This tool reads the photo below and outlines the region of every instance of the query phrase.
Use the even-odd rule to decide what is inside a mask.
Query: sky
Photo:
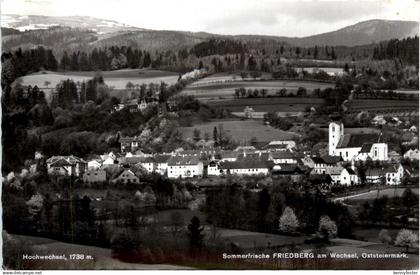
[[[419,0],[342,0],[338,1],[324,0],[190,0],[1,0],[1,14],[10,14],[58,16],[69,16],[74,15],[89,16],[116,21],[138,27],[159,30],[179,30],[196,32],[201,31],[222,34],[254,34],[299,37],[332,31],[364,20],[375,19],[404,20],[419,21]]]

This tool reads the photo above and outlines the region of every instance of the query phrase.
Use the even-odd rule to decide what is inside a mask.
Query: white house
[[[220,176],[221,172],[220,171],[219,163],[216,161],[210,161],[207,167],[207,175],[210,176]]]
[[[87,164],[84,160],[74,156],[53,156],[47,160],[47,164],[48,174],[54,175],[71,176],[81,177],[86,170]]]
[[[345,161],[358,160],[365,161],[368,157],[374,160],[384,161],[388,160],[388,144],[381,142],[381,135],[375,134],[345,134],[343,123],[334,121],[329,124],[329,156],[341,156]]]
[[[411,160],[419,160],[419,151],[416,147],[415,149],[410,149],[404,153],[404,158],[407,158]]]
[[[343,168],[340,174],[340,181],[336,183],[346,186],[351,186],[359,184],[359,178],[356,172],[351,168]]]
[[[168,159],[168,169],[167,167],[168,178],[191,178],[196,176],[201,177],[203,174],[203,162],[196,156],[173,156]]]
[[[221,163],[221,168],[220,168],[223,174],[227,175],[231,174],[242,175],[246,175],[250,176],[255,175],[267,175],[269,174],[271,169],[274,165],[274,163],[270,161],[237,161],[233,162],[225,162]]]
[[[289,151],[276,151],[270,153],[270,160],[271,160],[276,164],[288,164],[297,163],[297,159],[293,153]]]
[[[87,167],[89,171],[98,170],[102,165],[102,163],[98,160],[94,159],[87,162]]]
[[[375,168],[371,168],[366,171],[366,181],[370,183],[373,183],[395,185],[401,184],[402,179],[404,175],[404,169],[402,165],[392,165],[388,167]]]

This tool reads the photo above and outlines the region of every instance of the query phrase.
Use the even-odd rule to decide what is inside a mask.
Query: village
[[[46,160],[49,176],[54,177],[70,177],[81,180],[86,183],[99,183],[107,181],[120,184],[134,183],[138,184],[142,183],[141,173],[137,172],[156,173],[171,179],[194,179],[198,186],[201,178],[225,177],[230,175],[247,176],[290,176],[292,180],[291,184],[298,182],[303,178],[327,191],[333,186],[340,186],[351,187],[363,184],[402,185],[408,179],[413,180],[418,177],[418,170],[401,164],[401,160],[419,161],[418,148],[410,149],[400,156],[394,152],[389,152],[388,145],[381,140],[381,134],[346,134],[343,123],[339,121],[330,121],[329,130],[328,155],[314,155],[309,152],[301,152],[297,150],[296,142],[292,140],[272,141],[260,147],[250,146],[239,146],[233,150],[214,149],[192,150],[184,150],[180,148],[173,152],[154,154],[143,153],[139,145],[138,137],[120,137],[121,151],[106,153],[93,158],[84,160],[76,156],[54,156]],[[380,163],[382,167],[368,167],[362,180],[355,163],[360,163],[372,162]],[[416,126],[411,126],[408,131],[417,133]],[[39,160],[43,156],[37,152],[35,159]],[[31,170],[36,171],[36,165],[32,165]],[[115,171],[112,175],[106,171]]]

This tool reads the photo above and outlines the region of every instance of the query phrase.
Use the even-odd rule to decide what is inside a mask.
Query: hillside
[[[142,30],[139,28],[133,27],[126,24],[110,20],[102,19],[86,16],[67,16],[59,17],[32,15],[24,16],[13,14],[2,14],[1,19],[1,27],[13,28],[23,32],[25,31],[32,30],[47,29],[54,26],[58,26],[76,28],[81,28],[91,30],[100,34],[132,30]]]
[[[301,38],[287,39],[287,42],[299,46],[305,47],[317,45],[342,46],[351,46],[364,45],[397,38],[405,38],[410,36],[419,35],[419,26],[418,22],[410,21],[399,21],[377,20],[371,20],[358,23],[335,31],[317,35]]]
[[[3,46],[5,51],[18,47],[28,48],[33,46],[40,45],[62,50],[80,46],[83,49],[89,47],[120,46],[129,46],[151,51],[177,50],[187,48],[212,38],[221,38],[238,40],[253,49],[269,48],[277,48],[281,45],[289,44],[293,46],[308,47],[328,45],[329,46],[352,46],[365,45],[395,38],[402,38],[419,34],[419,22],[407,21],[373,20],[361,22],[335,31],[301,38],[257,35],[236,35],[232,36],[198,32],[147,30],[117,22],[89,17],[75,16],[60,17],[3,15],[1,19],[1,25],[6,35],[3,39]],[[54,29],[54,36],[59,32],[64,32],[60,40],[51,39],[51,29]],[[17,33],[10,30],[14,28],[23,32]]]

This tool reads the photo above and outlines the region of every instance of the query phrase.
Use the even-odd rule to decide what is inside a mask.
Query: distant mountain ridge
[[[67,48],[67,43],[64,38],[57,42],[49,38],[51,34],[48,30],[56,28],[54,36],[61,30],[67,34],[75,37],[68,37],[70,48],[77,48],[77,39],[82,41],[81,47],[129,46],[147,50],[177,50],[191,47],[198,43],[205,41],[211,38],[234,39],[250,44],[254,47],[277,47],[282,44],[288,44],[301,47],[326,46],[356,46],[369,44],[392,39],[418,35],[419,31],[419,23],[412,21],[371,20],[358,23],[335,31],[304,37],[289,37],[258,35],[224,35],[198,32],[154,30],[143,29],[114,21],[82,16],[71,16],[61,17],[39,16],[2,15],[1,20],[2,27],[6,27],[9,35],[4,37],[2,42],[5,50],[10,50],[20,46],[24,42],[24,46],[32,46],[41,45],[54,48],[61,47]],[[19,34],[14,33],[9,29],[30,30]],[[70,28],[78,29],[72,32],[67,29]]]

